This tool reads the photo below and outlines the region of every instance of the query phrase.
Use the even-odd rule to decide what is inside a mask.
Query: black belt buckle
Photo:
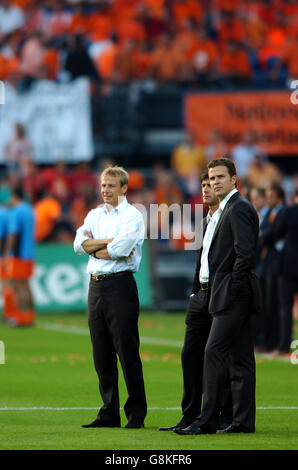
[[[209,286],[209,283],[207,282],[205,283],[200,283],[200,288],[203,292],[204,291],[208,290]]]

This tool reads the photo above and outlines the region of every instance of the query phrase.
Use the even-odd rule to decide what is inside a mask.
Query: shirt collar
[[[219,208],[211,215],[210,209],[208,212],[207,217],[207,224],[209,223],[211,219],[215,221],[216,221],[217,217],[218,219],[221,213],[220,208]]]
[[[105,212],[110,214],[116,212],[120,213],[124,211],[126,208],[128,204],[126,197],[124,197],[120,204],[114,208],[110,211],[108,211],[107,204],[105,204],[103,205],[103,209]]]
[[[238,191],[236,188],[234,189],[228,193],[224,199],[220,202],[219,207],[221,209],[221,213],[223,211],[226,205],[229,200],[234,194],[238,192]]]

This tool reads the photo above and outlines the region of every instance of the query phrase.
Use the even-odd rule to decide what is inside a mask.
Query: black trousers
[[[183,420],[187,423],[192,423],[200,415],[202,402],[203,388],[203,376],[204,354],[212,323],[213,318],[208,311],[208,291],[200,291],[190,296],[186,317],[186,326],[184,342],[181,356],[183,375],[183,389],[182,408]],[[220,421],[226,423],[230,423],[233,417],[232,410],[232,401],[229,371],[227,371],[225,390],[221,401],[220,416]]]
[[[203,405],[201,413],[198,419],[200,426],[209,432],[215,432],[219,425],[219,416],[222,399],[226,387],[227,369],[229,372],[231,383],[233,410],[233,424],[240,425],[248,431],[253,432],[255,428],[255,364],[251,326],[251,317],[250,313],[251,307],[250,296],[245,296],[234,301],[230,308],[218,315],[214,316],[205,350],[203,377]]]
[[[88,300],[88,319],[93,351],[94,364],[99,380],[99,388],[103,404],[97,416],[108,421],[120,422],[118,380],[117,354],[121,364],[128,393],[128,399],[123,407],[128,421],[143,422],[147,412],[147,408],[141,359],[139,353],[139,334],[138,330],[139,302],[136,282],[131,272],[124,275],[100,281],[90,280]]]

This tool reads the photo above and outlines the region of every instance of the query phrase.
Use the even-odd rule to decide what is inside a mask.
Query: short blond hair
[[[128,173],[123,167],[115,165],[110,167],[105,168],[101,174],[101,178],[106,175],[108,175],[114,177],[118,177],[120,182],[120,186],[128,185],[129,179],[129,175]]]

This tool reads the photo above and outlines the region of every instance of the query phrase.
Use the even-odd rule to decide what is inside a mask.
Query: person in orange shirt
[[[197,44],[197,24],[191,18],[187,18],[184,22],[179,28],[173,39],[174,44],[177,44],[177,47],[182,47],[185,55],[190,62],[191,62],[195,48]]]
[[[134,79],[146,79],[149,75],[150,68],[152,64],[152,52],[150,49],[150,45],[147,41],[143,41],[136,44],[136,48],[135,52],[133,56],[134,66]]]
[[[81,34],[86,35],[88,34],[90,29],[93,29],[94,25],[92,23],[93,14],[91,18],[88,14],[85,9],[84,3],[80,3],[76,5],[74,5],[74,7],[73,12],[68,29],[68,34]]]
[[[58,200],[50,194],[49,194],[37,201],[34,206],[34,210],[36,223],[35,230],[35,238],[38,243],[45,241],[50,238],[53,231],[56,223],[61,215],[61,206]]]
[[[101,4],[97,4],[94,11],[89,17],[88,23],[89,33],[89,37],[92,42],[100,41],[109,39],[110,35],[111,35],[114,28],[114,24],[112,16],[109,8],[107,4],[103,3]]]
[[[193,47],[191,60],[194,71],[196,77],[199,82],[204,83],[213,82],[217,78],[219,70],[218,69],[218,64],[219,60],[216,46],[213,40],[208,38],[204,27],[200,27],[197,31],[196,38],[196,42]]]
[[[244,23],[235,12],[231,11],[224,11],[222,14],[222,20],[219,25],[217,31],[217,36],[218,44],[221,51],[229,41],[241,42],[245,41],[245,28]]]
[[[119,47],[116,51],[114,58],[114,64],[112,74],[112,82],[120,84],[127,84],[131,81],[134,76],[134,72],[135,66],[133,56],[135,52],[135,42],[132,40],[127,40],[121,45]]]
[[[250,64],[248,55],[245,50],[242,44],[238,43],[234,41],[229,41],[226,48],[223,52],[221,59],[221,72],[223,76],[224,80],[226,84],[239,85],[244,85],[249,84],[252,76],[252,69]]]
[[[159,84],[169,82],[167,83],[176,82],[181,82],[192,79],[192,72],[191,65],[184,54],[183,47],[179,48],[172,40],[171,36],[168,33],[161,36],[153,53],[152,60],[152,65],[150,71],[151,76],[156,79]]]
[[[175,22],[178,27],[182,25],[187,18],[191,18],[198,22],[202,20],[203,16],[203,9],[200,3],[196,0],[174,0],[173,7],[173,14]]]

